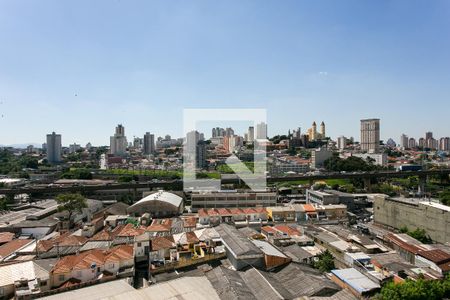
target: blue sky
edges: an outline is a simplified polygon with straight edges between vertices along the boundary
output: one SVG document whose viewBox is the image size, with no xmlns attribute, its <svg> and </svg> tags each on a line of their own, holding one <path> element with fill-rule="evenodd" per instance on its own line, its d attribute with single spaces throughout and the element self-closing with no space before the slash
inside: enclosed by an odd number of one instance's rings
<svg viewBox="0 0 450 300">
<path fill-rule="evenodd" d="M 325 121 L 329 136 L 334 138 L 340 135 L 359 137 L 359 122 L 360 118 L 377 117 L 381 119 L 382 140 L 392 137 L 398 142 L 401 132 L 418 137 L 431 130 L 437 137 L 450 135 L 450 1 L 345 1 L 267 1 L 93 1 L 34 1 L 0 0 L 0 140 L 0 144 L 43 142 L 47 132 L 55 131 L 63 135 L 63 144 L 91 142 L 96 145 L 108 143 L 117 123 L 124 124 L 128 137 L 142 135 L 147 131 L 160 135 L 180 136 L 182 132 L 182 113 L 184 108 L 267 108 L 270 136 L 301 126 L 304 132 L 314 121 Z"/>
</svg>

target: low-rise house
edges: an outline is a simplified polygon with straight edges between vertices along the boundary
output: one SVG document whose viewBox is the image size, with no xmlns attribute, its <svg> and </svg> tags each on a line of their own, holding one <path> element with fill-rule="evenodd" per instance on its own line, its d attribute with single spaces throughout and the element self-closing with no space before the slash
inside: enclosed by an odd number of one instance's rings
<svg viewBox="0 0 450 300">
<path fill-rule="evenodd" d="M 144 232 L 144 233 L 140 235 L 135 237 L 134 242 L 134 247 L 133 245 L 134 251 L 134 256 L 137 262 L 138 261 L 143 260 L 147 260 L 150 252 L 150 244 L 151 234 L 148 232 Z"/>
<path fill-rule="evenodd" d="M 95 249 L 83 252 L 77 255 L 66 256 L 60 259 L 51 270 L 50 274 L 52 287 L 59 287 L 68 282 L 86 282 L 98 279 L 103 276 L 133 275 L 133 270 L 134 262 L 133 247 L 128 245 L 121 245 L 106 251 Z"/>
<path fill-rule="evenodd" d="M 102 217 L 98 217 L 89 222 L 88 222 L 83 226 L 82 231 L 82 236 L 87 237 L 91 237 L 96 233 L 103 228 L 104 224 L 104 218 Z"/>
<path fill-rule="evenodd" d="M 372 296 L 380 290 L 380 285 L 372 281 L 367 277 L 357 270 L 353 268 L 344 269 L 334 270 L 331 271 L 332 274 L 331 279 L 333 281 L 343 288 L 350 290 L 355 296 L 360 297 L 365 297 Z"/>
<path fill-rule="evenodd" d="M 230 208 L 229 210 L 232 216 L 233 223 L 234 222 L 241 222 L 246 221 L 246 217 L 242 210 L 238 208 Z"/>
<path fill-rule="evenodd" d="M 134 238 L 144 233 L 145 231 L 145 227 L 137 226 L 133 224 L 129 223 L 124 226 L 116 235 L 114 239 L 114 244 L 131 244 L 134 242 Z"/>
<path fill-rule="evenodd" d="M 224 208 L 219 208 L 218 207 L 217 212 L 220 216 L 221 222 L 228 223 L 232 223 L 233 221 L 232 214 L 228 209 Z"/>
<path fill-rule="evenodd" d="M 248 266 L 264 267 L 264 253 L 254 244 L 251 241 L 235 228 L 233 226 L 226 224 L 220 224 L 216 229 L 219 234 L 226 249 L 227 256 L 229 260 L 235 269 L 238 270 Z"/>
<path fill-rule="evenodd" d="M 28 261 L 11 264 L 8 264 L 0 266 L 0 299 L 9 299 L 15 296 L 26 296 L 37 295 L 42 292 L 50 289 L 49 272 L 37 264 L 33 261 Z"/>
<path fill-rule="evenodd" d="M 276 207 L 266 207 L 267 212 L 268 214 L 268 218 L 275 222 L 291 222 L 295 221 L 295 211 L 292 207 L 284 206 L 278 206 Z"/>
<path fill-rule="evenodd" d="M 260 214 L 253 208 L 243 208 L 242 210 L 246 217 L 246 220 L 250 222 L 256 221 L 260 221 L 260 217 L 259 219 Z"/>
<path fill-rule="evenodd" d="M 177 261 L 178 257 L 177 248 L 174 240 L 172 236 L 162 236 L 160 237 L 156 237 L 151 240 L 151 249 L 149 253 L 149 261 L 150 265 L 158 266 L 163 265 L 168 261 Z"/>
<path fill-rule="evenodd" d="M 33 243 L 33 240 L 27 239 L 16 239 L 11 241 L 0 246 L 0 262 L 7 260 L 12 259 L 16 256 L 16 252 L 30 244 Z"/>
<path fill-rule="evenodd" d="M 181 218 L 183 222 L 184 231 L 193 231 L 196 229 L 197 221 L 198 221 L 197 217 L 193 216 L 187 216 Z"/>
<path fill-rule="evenodd" d="M 292 259 L 293 262 L 309 264 L 313 262 L 314 260 L 321 252 L 316 252 L 308 251 L 303 247 L 299 246 L 295 244 L 291 244 L 293 245 L 286 246 L 282 248 L 283 252 Z"/>
<path fill-rule="evenodd" d="M 267 270 L 271 270 L 277 267 L 287 264 L 291 261 L 291 258 L 289 257 L 277 248 L 268 242 L 267 241 L 257 240 L 252 240 L 252 243 L 256 245 L 264 254 L 264 258 L 265 268 Z"/>
<path fill-rule="evenodd" d="M 106 217 L 104 221 L 104 226 L 107 227 L 111 227 L 113 228 L 119 225 L 125 225 L 127 221 L 130 217 L 127 215 L 110 215 Z"/>
<path fill-rule="evenodd" d="M 155 219 L 153 220 L 151 225 L 146 228 L 146 232 L 150 232 L 155 236 L 168 236 L 172 234 L 172 219 L 171 219 L 165 218 L 167 219 Z"/>
<path fill-rule="evenodd" d="M 406 234 L 397 234 L 389 233 L 384 236 L 384 241 L 402 257 L 407 261 L 411 263 L 411 264 L 415 264 L 415 259 L 417 254 L 421 251 L 425 251 L 434 249 L 432 245 L 426 245 L 415 239 Z"/>
<path fill-rule="evenodd" d="M 267 211 L 265 207 L 254 207 L 253 209 L 256 213 L 256 219 L 265 222 L 268 220 L 268 215 Z"/>
</svg>

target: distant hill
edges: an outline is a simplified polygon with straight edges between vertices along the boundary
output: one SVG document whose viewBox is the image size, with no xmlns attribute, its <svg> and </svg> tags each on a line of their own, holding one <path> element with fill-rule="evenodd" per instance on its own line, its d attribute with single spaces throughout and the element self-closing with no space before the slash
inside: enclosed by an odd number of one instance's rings
<svg viewBox="0 0 450 300">
<path fill-rule="evenodd" d="M 42 146 L 42 144 L 32 142 L 32 143 L 15 144 L 5 145 L 0 144 L 0 147 L 11 147 L 21 149 L 26 149 L 28 145 L 33 145 L 33 147 L 37 148 L 41 148 Z"/>
</svg>

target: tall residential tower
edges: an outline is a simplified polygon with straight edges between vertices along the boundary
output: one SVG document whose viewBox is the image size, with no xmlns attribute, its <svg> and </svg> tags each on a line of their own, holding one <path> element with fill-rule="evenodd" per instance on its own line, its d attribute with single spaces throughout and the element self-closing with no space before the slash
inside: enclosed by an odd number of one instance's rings
<svg viewBox="0 0 450 300">
<path fill-rule="evenodd" d="M 47 134 L 47 161 L 51 164 L 53 164 L 61 162 L 61 152 L 62 148 L 61 139 L 61 135 L 54 132 L 51 133 L 53 134 Z"/>
<path fill-rule="evenodd" d="M 379 153 L 380 137 L 380 119 L 365 119 L 361 121 L 361 151 L 372 153 Z"/>
</svg>

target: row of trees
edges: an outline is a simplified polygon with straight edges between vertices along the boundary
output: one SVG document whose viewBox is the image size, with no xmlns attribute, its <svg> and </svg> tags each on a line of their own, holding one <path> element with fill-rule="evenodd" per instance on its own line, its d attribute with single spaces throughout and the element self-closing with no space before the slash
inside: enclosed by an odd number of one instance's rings
<svg viewBox="0 0 450 300">
<path fill-rule="evenodd" d="M 37 159 L 24 154 L 20 156 L 15 156 L 13 153 L 6 149 L 2 149 L 4 150 L 0 150 L 0 174 L 20 173 L 25 168 L 37 169 L 39 164 Z"/>
<path fill-rule="evenodd" d="M 450 298 L 450 275 L 445 278 L 446 279 L 440 281 L 436 280 L 425 280 L 422 278 L 415 281 L 411 280 L 406 280 L 405 282 L 398 284 L 391 282 L 383 286 L 380 292 L 375 299 L 384 300 L 437 300 Z"/>
<path fill-rule="evenodd" d="M 367 161 L 359 157 L 352 156 L 345 159 L 340 158 L 338 153 L 333 153 L 333 156 L 324 162 L 324 167 L 329 171 L 334 171 L 339 172 L 344 171 L 348 172 L 361 171 L 373 171 L 381 168 L 373 164 L 373 160 L 371 159 L 367 160 Z"/>
</svg>

